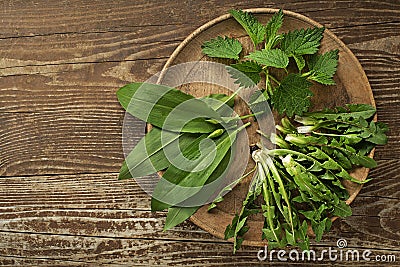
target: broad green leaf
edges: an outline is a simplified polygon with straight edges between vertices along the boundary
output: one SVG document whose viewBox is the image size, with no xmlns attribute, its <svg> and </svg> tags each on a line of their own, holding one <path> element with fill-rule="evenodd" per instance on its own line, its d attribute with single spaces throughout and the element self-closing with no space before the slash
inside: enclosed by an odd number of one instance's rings
<svg viewBox="0 0 400 267">
<path fill-rule="evenodd" d="M 225 133 L 221 137 L 214 139 L 215 143 L 215 147 L 210 146 L 205 148 L 203 152 L 197 160 L 197 165 L 185 166 L 185 168 L 192 168 L 192 172 L 188 170 L 184 171 L 177 166 L 172 166 L 168 168 L 154 190 L 152 201 L 152 210 L 161 210 L 175 205 L 189 198 L 198 192 L 223 159 L 236 138 L 237 131 L 242 129 L 239 128 L 229 134 Z M 187 148 L 196 152 L 192 153 L 196 158 L 198 151 L 198 145 L 194 143 L 194 146 Z M 200 166 L 206 167 L 198 171 L 193 171 Z"/>
<path fill-rule="evenodd" d="M 253 61 L 244 61 L 239 63 L 230 65 L 232 67 L 238 70 L 250 78 L 254 84 L 252 84 L 249 86 L 245 86 L 247 87 L 255 86 L 253 85 L 258 84 L 261 78 L 260 75 L 261 70 L 262 72 L 262 66 L 261 66 L 257 63 Z M 238 77 L 232 77 L 235 78 L 240 78 Z M 232 76 L 233 72 L 232 73 L 230 72 Z"/>
<path fill-rule="evenodd" d="M 210 57 L 212 57 L 234 59 L 238 60 L 239 59 L 239 55 L 242 50 L 242 46 L 240 42 L 238 40 L 231 38 L 225 36 L 225 38 L 219 36 L 216 38 L 206 42 L 202 45 L 202 49 L 203 53 Z"/>
<path fill-rule="evenodd" d="M 335 83 L 333 79 L 333 75 L 335 74 L 338 62 L 338 52 L 337 48 L 336 50 L 332 50 L 321 55 L 319 54 L 315 54 L 310 56 L 308 62 L 307 60 L 309 70 L 311 74 L 308 78 L 315 81 L 325 85 L 334 85 Z"/>
<path fill-rule="evenodd" d="M 294 115 L 294 114 L 299 115 L 308 110 L 311 103 L 309 98 L 314 94 L 309 89 L 312 84 L 303 77 L 297 74 L 293 74 L 291 73 L 283 79 L 280 85 L 276 90 L 272 96 L 272 102 L 275 109 L 281 114 L 286 113 L 290 117 Z"/>
<path fill-rule="evenodd" d="M 184 151 L 188 145 L 192 143 L 197 137 L 195 134 L 187 133 L 178 133 L 166 131 L 163 132 L 163 139 L 161 139 L 161 129 L 154 127 L 144 136 L 129 154 L 122 165 L 120 170 L 119 179 L 138 178 L 165 169 L 170 165 L 170 161 L 166 157 L 164 153 L 165 146 L 170 146 L 179 139 L 179 143 L 180 149 Z M 229 99 L 229 96 L 222 94 L 212 94 L 202 98 L 209 106 L 215 110 L 219 107 L 221 102 L 224 102 Z M 228 107 L 218 110 L 218 113 L 222 116 L 229 116 L 231 111 L 229 108 L 233 108 L 234 103 L 233 98 L 226 103 Z M 170 159 L 176 157 L 179 152 L 178 150 L 177 153 L 168 155 Z"/>
<path fill-rule="evenodd" d="M 262 65 L 269 67 L 282 68 L 286 68 L 289 62 L 289 58 L 288 57 L 282 50 L 278 49 L 266 50 L 268 49 L 264 49 L 262 50 L 258 50 L 254 52 L 251 53 L 247 56 L 246 57 L 251 59 Z"/>
<path fill-rule="evenodd" d="M 168 212 L 163 230 L 165 231 L 183 222 L 184 221 L 196 212 L 200 207 L 170 207 L 169 209 L 168 207 Z"/>
<path fill-rule="evenodd" d="M 324 28 L 314 27 L 316 28 L 298 29 L 294 30 L 284 34 L 284 38 L 281 42 L 280 48 L 289 56 L 293 56 L 297 55 L 297 56 L 309 54 L 313 54 L 317 52 L 319 48 L 320 42 L 323 36 Z"/>
<path fill-rule="evenodd" d="M 254 15 L 248 12 L 243 11 L 239 10 L 230 10 L 229 12 L 235 19 L 245 30 L 250 37 L 254 45 L 255 46 L 256 46 L 264 41 L 266 32 L 266 28 L 254 17 Z"/>
<path fill-rule="evenodd" d="M 234 98 L 231 97 L 225 94 L 211 94 L 207 96 L 202 98 L 201 98 L 204 102 L 214 110 L 222 117 L 227 117 L 232 116 L 232 112 L 234 107 Z M 221 106 L 222 103 L 226 103 L 225 104 Z"/>
<path fill-rule="evenodd" d="M 196 138 L 192 134 L 186 133 L 182 134 L 166 131 L 163 132 L 163 141 L 161 138 L 162 130 L 154 126 L 139 142 L 127 156 L 120 170 L 119 179 L 136 178 L 151 174 L 163 169 L 167 168 L 170 164 L 164 153 L 165 147 L 172 144 L 174 141 L 178 141 L 181 136 L 180 147 L 184 148 L 193 142 Z"/>
<path fill-rule="evenodd" d="M 176 89 L 160 85 L 145 83 L 131 83 L 119 89 L 117 93 L 118 98 L 121 104 L 128 113 L 157 127 L 172 131 L 200 133 L 210 133 L 217 129 L 217 126 L 206 121 L 207 118 L 212 118 L 221 121 L 219 114 L 211 108 L 203 101 Z M 168 123 L 164 123 L 169 115 L 174 116 L 168 120 Z"/>
<path fill-rule="evenodd" d="M 229 168 L 230 168 L 231 151 L 230 149 L 217 167 L 207 180 L 205 186 L 213 182 L 212 188 L 208 187 L 202 187 L 196 194 L 185 200 L 185 205 L 188 206 L 197 205 L 199 202 L 199 200 L 204 200 L 204 202 L 208 202 L 212 200 L 214 196 L 218 194 L 221 190 L 222 184 L 225 180 L 224 178 Z"/>
</svg>

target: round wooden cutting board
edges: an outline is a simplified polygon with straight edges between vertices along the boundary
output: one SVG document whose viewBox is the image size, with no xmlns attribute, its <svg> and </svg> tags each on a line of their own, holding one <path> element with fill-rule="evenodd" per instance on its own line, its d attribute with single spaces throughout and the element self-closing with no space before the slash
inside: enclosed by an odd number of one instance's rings
<svg viewBox="0 0 400 267">
<path fill-rule="evenodd" d="M 314 96 L 311 101 L 313 110 L 353 103 L 365 103 L 375 105 L 371 89 L 366 76 L 360 64 L 352 52 L 332 33 L 326 28 L 319 53 L 334 49 L 339 49 L 339 62 L 337 72 L 334 79 L 337 85 L 327 86 L 314 85 L 312 89 Z M 219 36 L 225 36 L 239 38 L 247 51 L 250 47 L 250 41 L 242 27 L 235 21 L 231 15 L 227 14 L 206 23 L 191 34 L 178 46 L 165 65 L 163 69 L 182 63 L 196 61 L 208 61 L 225 62 L 220 60 L 214 60 L 202 54 L 201 45 L 212 38 Z M 203 229 L 218 237 L 223 239 L 226 226 L 231 223 L 234 214 L 240 210 L 242 202 L 247 192 L 250 176 L 244 181 L 235 187 L 233 191 L 226 195 L 223 202 L 210 212 L 207 212 L 207 206 L 202 207 L 198 212 L 191 217 L 191 221 Z M 302 15 L 284 10 L 284 22 L 280 31 L 284 32 L 298 28 L 323 27 L 318 23 Z M 250 231 L 245 235 L 244 245 L 264 246 L 266 242 L 261 240 L 261 230 L 263 223 L 262 215 L 256 215 L 249 220 Z M 180 89 L 199 97 L 212 93 L 229 93 L 229 91 L 211 86 L 206 86 L 194 83 L 183 86 Z M 258 8 L 246 10 L 253 13 L 264 25 L 278 9 Z M 351 203 L 363 186 L 352 183 L 345 184 L 350 194 L 347 204 Z M 360 180 L 366 179 L 369 169 L 360 168 L 353 171 L 351 175 Z M 257 139 L 255 132 L 257 126 L 254 122 L 247 130 L 250 138 L 250 143 L 254 143 Z M 250 159 L 248 169 L 253 168 L 254 164 Z M 373 157 L 373 151 L 370 156 Z"/>
</svg>

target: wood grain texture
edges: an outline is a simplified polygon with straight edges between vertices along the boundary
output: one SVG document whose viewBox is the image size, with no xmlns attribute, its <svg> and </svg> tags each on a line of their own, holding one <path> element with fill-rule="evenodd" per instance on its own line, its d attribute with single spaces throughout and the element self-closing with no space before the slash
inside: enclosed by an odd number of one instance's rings
<svg viewBox="0 0 400 267">
<path fill-rule="evenodd" d="M 363 266 L 394 266 L 400 262 L 399 158 L 400 152 L 400 1 L 289 1 L 285 0 L 257 1 L 115 1 L 28 1 L 6 0 L 1 3 L 2 30 L 0 36 L 0 264 L 29 266 L 97 266 L 101 264 L 140 266 L 168 265 L 207 266 L 236 266 L 269 265 L 257 260 L 257 248 L 245 247 L 232 256 L 232 244 L 214 237 L 187 221 L 169 232 L 161 231 L 166 213 L 150 213 L 149 197 L 132 181 L 117 181 L 116 176 L 123 157 L 121 145 L 121 131 L 124 113 L 117 103 L 115 91 L 128 81 L 142 81 L 159 71 L 178 44 L 196 28 L 232 8 L 281 7 L 307 16 L 324 25 L 339 37 L 356 55 L 367 75 L 375 97 L 379 119 L 389 124 L 389 144 L 376 150 L 379 167 L 369 173 L 375 179 L 364 187 L 353 204 L 354 215 L 344 220 L 336 221 L 332 231 L 319 243 L 312 246 L 319 252 L 335 245 L 338 238 L 345 238 L 350 248 L 371 249 L 374 254 L 394 254 L 398 261 L 394 263 L 361 262 L 349 264 Z M 136 120 L 132 127 L 137 139 L 143 134 L 144 124 Z M 345 265 L 345 263 L 326 260 L 315 266 Z M 292 265 L 304 266 L 304 262 L 288 262 Z M 273 265 L 286 266 L 290 264 L 277 262 Z"/>
<path fill-rule="evenodd" d="M 37 51 L 33 61 L 45 60 L 43 62 L 31 65 L 25 62 L 18 66 L 9 66 L 0 70 L 4 75 L 0 80 L 0 120 L 3 126 L 0 130 L 0 145 L 2 149 L 0 154 L 6 155 L 0 163 L 0 176 L 38 174 L 117 171 L 122 158 L 120 136 L 123 114 L 115 95 L 117 88 L 130 81 L 144 80 L 160 70 L 166 59 L 176 45 L 176 41 L 167 42 L 163 45 L 150 45 L 156 39 L 150 38 L 147 42 L 129 41 L 127 52 L 112 49 L 121 46 L 121 40 L 130 38 L 110 39 L 116 42 L 104 45 L 106 38 L 97 46 L 85 49 L 89 44 L 65 48 L 65 62 L 55 61 L 62 53 L 62 49 L 57 52 L 51 47 L 56 47 L 55 42 L 62 43 L 61 47 L 68 47 L 68 37 L 61 39 L 40 36 Z M 351 36 L 348 29 L 336 29 L 335 34 L 342 35 L 349 40 L 349 46 L 360 61 L 369 79 L 377 104 L 379 119 L 390 125 L 389 146 L 377 148 L 376 158 L 381 159 L 400 158 L 400 134 L 399 130 L 400 114 L 392 111 L 400 108 L 399 94 L 400 86 L 400 62 L 399 53 L 400 31 L 392 31 L 393 27 L 385 25 L 370 25 L 357 27 Z M 4 58 L 0 60 L 0 64 L 6 64 L 19 57 L 11 48 L 5 51 Z M 72 57 L 73 51 L 78 54 L 91 53 L 85 56 L 104 62 L 81 63 L 87 61 Z M 95 136 L 100 136 L 104 146 L 94 140 Z M 64 135 L 55 129 L 64 129 L 70 134 Z M 7 47 L 4 43 L 11 40 L 0 40 L 0 46 Z M 374 37 L 372 31 L 378 31 L 379 40 Z M 359 41 L 354 41 L 359 32 L 362 37 Z M 30 46 L 22 41 L 18 46 L 26 47 Z M 146 35 L 139 35 L 145 39 L 150 32 L 146 31 Z M 96 38 L 103 39 L 102 35 L 97 33 Z M 123 56 L 132 53 L 127 59 Z M 28 138 L 29 142 L 20 142 Z M 92 133 L 92 137 L 88 136 L 88 132 Z M 82 147 L 74 150 L 74 146 Z M 170 31 L 171 39 L 174 33 Z M 30 167 L 25 166 L 30 161 Z M 27 153 L 32 157 L 26 158 Z"/>
<path fill-rule="evenodd" d="M 179 1 L 172 2 L 167 0 L 155 1 L 132 1 L 117 0 L 106 2 L 98 0 L 92 1 L 75 0 L 59 3 L 44 1 L 34 2 L 20 1 L 3 1 L 1 16 L 4 25 L 1 36 L 5 38 L 24 36 L 47 35 L 57 33 L 80 32 L 98 32 L 114 30 L 131 30 L 137 27 L 160 25 L 172 25 L 191 24 L 195 28 L 219 15 L 226 13 L 230 8 L 251 8 L 258 7 L 281 8 L 298 12 L 310 17 L 331 28 L 399 21 L 399 3 L 395 1 L 370 1 L 366 2 L 360 1 L 332 1 L 324 0 L 292 1 L 278 0 L 265 2 L 260 0 L 252 1 L 230 1 L 226 0 L 220 1 L 213 0 L 205 2 L 199 1 Z"/>
<path fill-rule="evenodd" d="M 228 265 L 233 261 L 244 264 L 258 264 L 256 254 L 259 249 L 252 247 L 245 247 L 235 256 L 230 255 L 232 247 L 228 242 L 214 237 L 188 222 L 166 232 L 161 231 L 165 217 L 165 212 L 153 213 L 149 211 L 150 199 L 133 180 L 117 181 L 116 174 L 92 174 L 4 178 L 0 180 L 0 235 L 3 241 L 0 247 L 0 255 L 8 255 L 14 260 L 23 257 L 26 261 L 43 258 L 49 262 L 61 260 L 66 264 L 75 262 L 122 263 L 142 263 L 153 264 L 157 263 L 167 264 L 170 257 L 176 256 L 174 263 L 197 265 L 208 263 L 212 265 L 224 264 Z M 378 178 L 366 186 L 354 203 L 354 215 L 344 220 L 336 221 L 331 232 L 324 236 L 323 240 L 317 244 L 313 243 L 312 248 L 320 252 L 330 246 L 334 246 L 337 238 L 345 238 L 351 248 L 370 249 L 377 255 L 382 253 L 399 255 L 400 226 L 396 216 L 395 203 L 399 201 L 400 196 L 397 190 L 399 177 L 397 161 L 379 161 L 379 168 L 371 172 L 378 177 L 391 169 L 392 180 Z M 163 251 L 156 259 L 152 259 L 151 252 Z M 213 250 L 218 251 L 218 259 L 214 258 Z M 362 217 L 364 222 L 359 223 Z"/>
</svg>

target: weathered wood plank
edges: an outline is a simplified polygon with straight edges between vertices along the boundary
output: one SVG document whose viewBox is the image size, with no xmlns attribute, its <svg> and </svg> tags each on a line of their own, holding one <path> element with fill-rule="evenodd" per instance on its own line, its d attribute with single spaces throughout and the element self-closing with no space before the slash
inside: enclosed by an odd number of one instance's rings
<svg viewBox="0 0 400 267">
<path fill-rule="evenodd" d="M 88 1 L 74 0 L 64 4 L 60 4 L 56 2 L 51 3 L 47 1 L 32 2 L 20 1 L 5 1 L 0 12 L 2 19 L 2 31 L 0 36 L 4 38 L 23 36 L 48 35 L 56 33 L 85 32 L 101 32 L 113 30 L 125 31 L 149 25 L 155 26 L 168 24 L 173 25 L 189 24 L 196 27 L 224 13 L 233 8 L 250 8 L 259 7 L 282 8 L 302 13 L 331 28 L 365 24 L 371 24 L 398 21 L 400 6 L 398 1 L 327 1 L 290 1 L 278 0 L 267 2 L 259 0 L 255 1 L 211 1 L 206 4 L 201 1 L 180 1 L 172 2 L 167 0 L 159 1 L 139 1 L 129 2 L 121 0 L 108 2 L 100 1 Z"/>
<path fill-rule="evenodd" d="M 120 139 L 121 125 L 123 113 L 115 97 L 115 91 L 126 82 L 145 79 L 160 70 L 166 58 L 117 62 L 123 59 L 124 52 L 107 54 L 112 48 L 103 53 L 111 56 L 110 61 L 116 60 L 116 62 L 76 63 L 69 56 L 74 50 L 73 46 L 66 55 L 66 60 L 72 64 L 49 64 L 51 58 L 42 66 L 13 67 L 6 69 L 11 76 L 0 78 L 0 104 L 2 127 L 0 145 L 5 148 L 0 151 L 2 158 L 0 165 L 0 175 L 14 175 L 86 172 L 116 172 L 122 159 Z M 400 115 L 392 111 L 400 108 L 399 91 L 400 78 L 399 47 L 394 43 L 393 38 L 400 38 L 385 25 L 373 26 L 369 25 L 356 27 L 363 35 L 359 42 L 354 39 L 358 32 L 348 33 L 349 28 L 337 29 L 339 34 L 344 34 L 350 41 L 349 45 L 359 58 L 369 78 L 377 103 L 379 119 L 389 124 L 390 128 L 388 146 L 377 148 L 376 159 L 385 159 L 398 158 L 400 147 Z M 55 40 L 49 42 L 44 41 L 36 57 L 41 58 L 42 54 L 58 54 L 50 48 Z M 165 51 L 156 45 L 157 54 L 167 57 L 177 43 L 173 41 Z M 107 57 L 102 57 L 103 51 L 96 54 L 95 50 L 101 48 L 94 46 L 89 56 L 107 61 Z M 151 55 L 151 48 L 142 48 L 141 53 Z M 68 138 L 54 130 L 62 129 L 68 132 Z M 375 39 L 371 33 L 375 29 L 379 34 L 380 39 Z M 69 40 L 66 36 L 62 42 L 66 47 Z M 15 57 L 9 49 L 6 57 Z M 20 75 L 21 69 L 23 73 L 38 73 L 33 75 Z M 30 141 L 21 143 L 19 137 Z M 94 139 L 100 136 L 101 144 Z M 142 128 L 138 128 L 138 134 L 142 133 Z M 118 47 L 116 43 L 110 48 Z M 25 163 L 31 159 L 30 165 Z M 92 133 L 90 138 L 88 132 Z"/>
<path fill-rule="evenodd" d="M 101 264 L 122 265 L 248 266 L 269 264 L 257 260 L 257 248 L 245 247 L 232 256 L 232 244 L 214 237 L 187 221 L 169 232 L 161 232 L 166 213 L 150 213 L 149 197 L 132 181 L 117 181 L 116 175 L 122 159 L 121 144 L 121 129 L 123 112 L 116 101 L 115 90 L 128 81 L 143 80 L 160 70 L 166 59 L 181 40 L 200 25 L 222 14 L 231 8 L 280 7 L 307 15 L 330 29 L 349 46 L 359 59 L 370 81 L 377 103 L 379 119 L 390 124 L 390 144 L 376 150 L 379 167 L 370 173 L 375 179 L 365 186 L 353 204 L 354 215 L 344 220 L 336 221 L 332 230 L 319 244 L 312 247 L 320 252 L 330 246 L 334 248 L 338 238 L 345 238 L 350 248 L 373 249 L 373 255 L 394 254 L 398 261 L 387 266 L 399 265 L 400 228 L 398 203 L 400 196 L 398 192 L 400 143 L 400 102 L 399 98 L 400 70 L 399 24 L 400 2 L 396 1 L 287 1 L 283 0 L 265 1 L 153 1 L 91 1 L 73 0 L 68 2 L 46 1 L 5 1 L 0 12 L 2 19 L 2 31 L 0 35 L 0 177 L 0 214 L 0 265 L 66 266 L 97 266 Z M 304 262 L 277 262 L 276 258 L 273 266 L 304 265 Z M 377 266 L 379 262 L 350 262 L 355 266 Z M 346 262 L 331 262 L 327 259 L 315 266 L 342 265 Z M 143 124 L 137 123 L 134 131 L 142 134 Z M 75 175 L 36 175 L 70 173 Z"/>
<path fill-rule="evenodd" d="M 60 65 L 77 63 L 86 64 L 90 63 L 141 60 L 168 57 L 179 42 L 196 28 L 191 25 L 183 25 L 179 27 L 168 25 L 163 26 L 147 26 L 142 29 L 123 32 L 111 32 L 76 34 L 72 33 L 46 36 L 22 37 L 10 39 L 0 39 L 0 47 L 2 51 L 2 58 L 0 62 L 0 76 L 55 72 Z M 330 29 L 351 48 L 361 49 L 359 55 L 368 54 L 368 50 L 376 50 L 382 52 L 387 52 L 386 57 L 392 56 L 392 60 L 396 61 L 395 56 L 399 54 L 399 45 L 400 31 L 397 30 L 399 23 L 386 23 L 388 24 L 368 25 L 346 28 Z"/>
<path fill-rule="evenodd" d="M 0 131 L 0 160 L 0 176 L 14 176 L 29 175 L 75 173 L 117 172 L 123 160 L 121 140 L 122 136 L 121 131 L 124 114 L 122 110 L 118 113 L 98 111 L 91 111 L 87 109 L 83 111 L 71 111 L 28 113 L 1 113 L 0 118 L 0 123 L 3 127 Z M 389 134 L 389 145 L 377 147 L 376 159 L 398 159 L 400 154 L 400 139 L 398 126 L 399 121 L 398 116 L 386 117 L 382 113 L 381 120 L 389 123 L 392 128 Z M 144 134 L 144 123 L 135 119 L 131 131 L 136 141 Z"/>
<path fill-rule="evenodd" d="M 150 265 L 197 266 L 248 266 L 269 264 L 273 263 L 274 266 L 287 266 L 288 262 L 280 263 L 275 254 L 272 261 L 261 262 L 256 258 L 259 248 L 245 247 L 232 256 L 232 245 L 227 243 L 191 242 L 186 242 L 166 240 L 154 240 L 123 238 L 69 236 L 30 234 L 0 232 L 1 239 L 5 242 L 0 246 L 0 255 L 8 255 L 7 260 L 13 260 L 18 257 L 23 257 L 24 261 L 35 260 L 37 264 L 44 259 L 48 262 L 59 260 L 66 264 L 82 262 L 82 263 L 111 264 Z M 372 253 L 370 257 L 374 259 L 376 255 L 390 254 L 398 258 L 400 254 L 399 250 L 389 250 L 370 249 Z M 312 246 L 319 258 L 323 249 L 337 248 L 334 241 L 320 246 Z M 322 265 L 331 265 L 327 254 Z M 304 266 L 304 261 L 294 262 L 289 264 Z M 353 263 L 365 266 L 370 262 L 363 261 Z M 367 248 L 359 248 L 361 254 Z M 397 263 L 393 261 L 392 266 Z"/>
<path fill-rule="evenodd" d="M 92 63 L 109 61 L 113 62 L 127 60 L 144 60 L 164 57 L 172 52 L 178 41 L 183 39 L 191 31 L 190 27 L 167 26 L 148 26 L 140 30 L 135 30 L 131 32 L 114 32 L 96 33 L 76 34 L 72 33 L 68 34 L 59 34 L 47 36 L 23 37 L 8 39 L 0 39 L 0 46 L 2 50 L 2 59 L 0 63 L 0 76 L 20 74 L 21 67 L 29 66 L 25 71 L 31 70 L 35 73 L 35 65 L 37 70 L 46 71 L 54 71 L 53 65 L 59 65 L 77 63 Z"/>
<path fill-rule="evenodd" d="M 141 238 L 163 240 L 210 242 L 222 243 L 227 242 L 216 238 L 187 222 L 167 232 L 163 232 L 162 228 L 165 218 L 165 213 L 150 213 L 150 197 L 132 180 L 118 181 L 115 174 L 83 174 L 79 175 L 16 177 L 5 178 L 0 179 L 0 231 L 23 233 L 36 233 L 42 235 L 61 235 L 121 238 Z M 400 226 L 398 220 L 399 211 L 395 204 L 400 200 L 400 195 L 397 190 L 399 174 L 396 160 L 379 162 L 381 167 L 371 172 L 376 178 L 363 189 L 352 205 L 354 213 L 352 217 L 336 221 L 331 232 L 324 237 L 323 242 L 333 242 L 339 237 L 344 238 L 354 246 L 361 246 L 365 244 L 370 248 L 398 248 L 400 237 Z M 391 176 L 383 176 L 386 172 Z M 363 240 L 368 240 L 367 244 Z"/>
</svg>

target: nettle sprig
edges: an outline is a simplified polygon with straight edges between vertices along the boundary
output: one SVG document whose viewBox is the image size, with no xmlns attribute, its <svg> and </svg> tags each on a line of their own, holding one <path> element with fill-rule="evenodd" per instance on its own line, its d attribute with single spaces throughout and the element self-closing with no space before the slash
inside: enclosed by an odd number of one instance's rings
<svg viewBox="0 0 400 267">
<path fill-rule="evenodd" d="M 336 71 L 338 60 L 338 50 L 332 50 L 322 54 L 318 54 L 320 42 L 323 37 L 324 27 L 316 28 L 298 29 L 284 33 L 278 32 L 283 23 L 283 14 L 282 10 L 273 15 L 266 25 L 261 24 L 253 14 L 239 10 L 231 10 L 230 13 L 234 18 L 244 29 L 249 36 L 253 44 L 253 51 L 246 55 L 242 55 L 243 46 L 237 39 L 219 36 L 204 43 L 202 47 L 203 53 L 212 58 L 222 58 L 234 60 L 230 66 L 242 72 L 256 84 L 260 83 L 262 76 L 265 81 L 265 87 L 262 91 L 264 96 L 280 114 L 286 113 L 287 116 L 300 115 L 308 110 L 311 104 L 310 99 L 313 95 L 310 89 L 313 84 L 312 81 L 327 85 L 335 85 L 333 78 Z M 288 68 L 290 61 L 294 61 L 297 68 L 297 72 L 290 72 Z M 244 86 L 249 86 L 239 77 L 234 77 Z M 273 73 L 279 73 L 282 78 L 278 79 Z"/>
<path fill-rule="evenodd" d="M 345 217 L 351 215 L 351 208 L 344 202 L 349 196 L 342 182 L 346 180 L 360 184 L 370 180 L 359 181 L 349 174 L 356 167 L 376 168 L 376 162 L 367 155 L 377 145 L 387 144 L 386 125 L 374 122 L 372 118 L 376 111 L 372 106 L 360 104 L 334 108 L 312 113 L 307 112 L 311 104 L 310 99 L 313 95 L 310 89 L 314 82 L 326 85 L 335 85 L 333 78 L 338 64 L 338 50 L 332 50 L 322 54 L 318 54 L 324 28 L 297 29 L 286 33 L 279 33 L 283 20 L 283 11 L 279 11 L 264 25 L 259 22 L 253 14 L 247 12 L 233 10 L 229 12 L 243 28 L 251 39 L 253 47 L 247 55 L 243 55 L 243 46 L 236 38 L 218 37 L 203 44 L 203 53 L 211 57 L 224 58 L 233 60 L 230 66 L 240 71 L 249 78 L 254 84 L 248 82 L 235 72 L 230 74 L 242 87 L 250 87 L 264 79 L 265 87 L 253 95 L 250 106 L 254 112 L 258 102 L 267 100 L 278 113 L 286 115 L 276 127 L 280 134 L 267 137 L 276 145 L 276 149 L 269 150 L 261 143 L 257 144 L 259 149 L 253 152 L 252 157 L 256 164 L 248 192 L 241 209 L 226 228 L 225 239 L 234 238 L 234 252 L 240 247 L 248 230 L 247 221 L 250 214 L 262 213 L 264 217 L 264 226 L 262 230 L 262 238 L 268 240 L 269 247 L 297 246 L 305 250 L 309 249 L 309 238 L 308 228 L 310 224 L 317 241 L 322 238 L 322 234 L 330 229 L 332 216 Z M 208 208 L 212 209 L 224 199 L 219 196 Z M 241 181 L 242 177 L 225 189 L 232 190 L 233 186 Z M 258 197 L 264 201 L 261 205 L 257 204 Z M 282 78 L 277 79 L 276 73 Z M 291 60 L 293 67 L 289 68 Z"/>
</svg>

